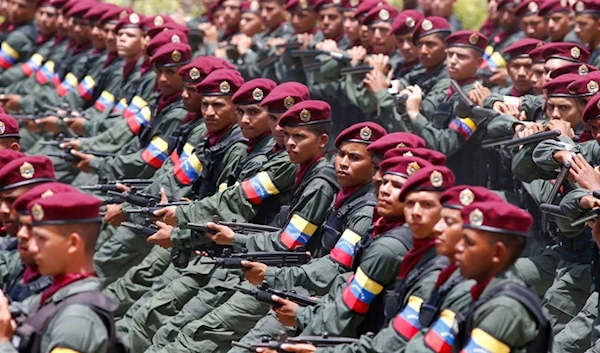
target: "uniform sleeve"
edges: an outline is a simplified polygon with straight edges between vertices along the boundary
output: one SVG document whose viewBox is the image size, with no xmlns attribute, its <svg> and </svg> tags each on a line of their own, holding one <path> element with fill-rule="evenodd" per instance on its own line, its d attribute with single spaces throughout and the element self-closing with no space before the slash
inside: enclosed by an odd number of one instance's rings
<svg viewBox="0 0 600 353">
<path fill-rule="evenodd" d="M 345 80 L 345 92 L 350 102 L 354 105 L 358 107 L 365 113 L 369 113 L 373 112 L 377 110 L 377 100 L 374 94 L 370 92 L 366 87 L 361 90 L 358 89 L 358 84 L 363 81 L 364 75 L 346 75 Z"/>
<path fill-rule="evenodd" d="M 340 238 L 331 253 L 323 257 L 313 260 L 305 265 L 294 267 L 268 267 L 265 275 L 265 279 L 271 287 L 285 289 L 290 289 L 296 287 L 302 287 L 320 296 L 326 295 L 331 287 L 336 277 L 340 274 L 350 270 L 355 252 L 356 245 L 362 237 L 369 236 L 372 222 L 373 207 L 367 205 L 354 215 L 350 217 L 345 224 Z"/>
<path fill-rule="evenodd" d="M 14 276 L 19 272 L 22 265 L 21 259 L 19 253 L 16 251 L 11 251 L 5 250 L 0 252 L 0 282 L 3 286 L 11 282 L 15 278 Z"/>
<path fill-rule="evenodd" d="M 135 137 L 124 118 L 115 123 L 112 127 L 98 135 L 90 138 L 82 138 L 81 149 L 93 150 L 94 151 L 117 152 L 129 141 Z"/>
<path fill-rule="evenodd" d="M 533 151 L 532 157 L 537 166 L 545 171 L 556 172 L 562 165 L 554 159 L 554 154 L 559 151 L 570 151 L 574 153 L 581 153 L 588 162 L 588 163 L 595 164 L 595 158 L 600 152 L 600 146 L 594 141 L 588 141 L 581 144 L 578 144 L 566 136 L 561 136 L 556 140 L 548 140 L 540 142 Z"/>
<path fill-rule="evenodd" d="M 395 102 L 394 97 L 385 90 L 381 90 L 374 95 L 377 102 L 377 114 L 380 118 L 384 124 L 388 132 L 410 132 L 407 124 L 405 119 L 396 111 L 396 106 Z"/>
<path fill-rule="evenodd" d="M 422 137 L 426 141 L 427 147 L 444 153 L 448 158 L 457 152 L 477 130 L 478 126 L 476 122 L 470 118 L 454 118 L 450 123 L 448 128 L 444 129 L 437 128 L 420 113 L 411 124 L 411 130 L 416 134 Z"/>
<path fill-rule="evenodd" d="M 306 247 L 317 230 L 323 223 L 328 210 L 331 206 L 337 192 L 333 186 L 323 179 L 316 178 L 307 185 L 299 199 L 298 203 L 293 206 L 291 217 L 282 232 L 262 233 L 251 236 L 246 243 L 246 246 L 249 251 L 285 251 L 294 250 L 300 247 Z"/>
<path fill-rule="evenodd" d="M 34 44 L 31 38 L 30 38 L 20 30 L 16 30 L 11 32 L 6 39 L 0 45 L 0 73 L 2 73 L 18 63 L 23 62 L 27 56 L 33 49 Z"/>
<path fill-rule="evenodd" d="M 49 322 L 48 327 L 44 333 L 42 341 L 42 352 L 49 353 L 98 352 L 102 352 L 107 351 L 108 335 L 106 327 L 99 316 L 91 309 L 84 305 L 73 304 L 68 306 L 60 312 Z"/>
</svg>

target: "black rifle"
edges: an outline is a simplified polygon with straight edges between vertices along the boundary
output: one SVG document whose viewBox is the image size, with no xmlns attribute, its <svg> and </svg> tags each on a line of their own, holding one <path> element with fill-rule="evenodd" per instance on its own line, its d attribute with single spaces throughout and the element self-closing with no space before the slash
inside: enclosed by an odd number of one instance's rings
<svg viewBox="0 0 600 353">
<path fill-rule="evenodd" d="M 248 289 L 244 287 L 237 285 L 234 286 L 235 289 L 245 294 L 255 297 L 258 301 L 266 303 L 273 306 L 279 306 L 280 304 L 272 300 L 272 296 L 275 295 L 281 298 L 292 301 L 302 307 L 313 306 L 317 305 L 319 301 L 303 296 L 299 295 L 293 291 L 285 291 L 273 289 L 269 287 L 267 282 L 263 282 L 261 285 L 254 288 Z"/>
<path fill-rule="evenodd" d="M 525 137 L 514 139 L 515 138 L 505 139 L 505 138 L 493 140 L 486 140 L 482 141 L 482 148 L 489 148 L 498 146 L 502 146 L 506 148 L 510 148 L 518 146 L 533 143 L 537 143 L 549 139 L 554 139 L 561 135 L 560 130 L 549 130 L 551 131 L 539 132 Z"/>
<path fill-rule="evenodd" d="M 59 158 L 69 162 L 76 163 L 80 161 L 81 159 L 77 157 L 70 153 L 70 150 L 66 151 L 53 153 L 55 152 L 51 152 L 46 155 Z M 88 154 L 92 155 L 96 157 L 114 157 L 118 155 L 114 153 L 101 152 L 95 151 L 82 150 L 84 151 L 80 151 L 81 153 Z"/>
<path fill-rule="evenodd" d="M 471 118 L 490 120 L 495 117 L 501 114 L 491 109 L 483 108 L 476 105 L 472 102 L 466 93 L 462 88 L 455 80 L 451 80 L 451 85 L 458 96 L 461 103 L 465 105 L 469 109 Z"/>
<path fill-rule="evenodd" d="M 543 203 L 539 205 L 540 211 L 554 216 L 556 217 L 565 218 L 570 218 L 561 210 L 560 206 L 546 203 Z"/>
<path fill-rule="evenodd" d="M 545 202 L 549 204 L 554 204 L 555 200 L 559 193 L 561 187 L 568 175 L 569 171 L 571 167 L 571 163 L 569 162 L 565 162 L 562 166 L 560 171 L 551 190 L 548 198 Z"/>
<path fill-rule="evenodd" d="M 340 69 L 340 75 L 342 76 L 346 75 L 365 74 L 373 70 L 373 67 L 370 65 L 358 65 L 360 66 L 348 67 Z"/>
<path fill-rule="evenodd" d="M 144 224 L 136 224 L 128 222 L 123 222 L 122 221 L 121 226 L 131 229 L 136 235 L 140 235 L 146 238 L 154 234 L 158 231 L 158 227 L 155 225 L 150 223 L 144 222 Z"/>
<path fill-rule="evenodd" d="M 264 225 L 249 223 L 238 222 L 234 220 L 231 222 L 226 222 L 220 221 L 218 217 L 214 216 L 213 219 L 213 223 L 229 227 L 235 232 L 244 234 L 266 232 L 274 232 L 281 231 L 280 228 Z M 187 223 L 187 225 L 183 225 L 183 227 L 188 228 L 194 230 L 205 232 L 209 229 L 206 224 L 196 223 Z"/>
<path fill-rule="evenodd" d="M 198 251 L 204 253 L 210 257 L 218 257 L 222 256 L 233 250 L 233 246 L 220 245 L 213 242 L 208 242 L 203 244 L 197 245 L 193 247 L 181 248 L 173 248 L 171 253 L 172 261 L 175 267 L 179 268 L 183 268 L 187 267 L 193 251 Z"/>
<path fill-rule="evenodd" d="M 295 344 L 304 343 L 311 344 L 317 347 L 330 347 L 342 344 L 350 344 L 359 342 L 360 339 L 344 337 L 330 337 L 326 334 L 319 336 L 309 336 L 287 337 L 282 337 L 278 340 L 272 340 L 267 337 L 262 342 L 254 342 L 247 344 L 243 344 L 234 340 L 231 345 L 249 350 L 254 351 L 258 348 L 266 348 L 282 352 L 281 347 L 282 344 Z"/>
<path fill-rule="evenodd" d="M 593 209 L 588 211 L 585 213 L 579 218 L 573 221 L 569 224 L 573 227 L 578 227 L 578 226 L 586 224 L 588 221 L 597 219 L 600 214 L 600 208 L 596 208 L 598 209 Z"/>
<path fill-rule="evenodd" d="M 351 57 L 344 53 L 339 52 L 319 50 L 315 49 L 301 50 L 292 50 L 290 54 L 293 57 L 312 57 L 317 56 L 322 54 L 327 55 L 337 60 L 344 61 L 350 61 Z"/>
<path fill-rule="evenodd" d="M 108 183 L 92 185 L 85 186 L 79 187 L 82 189 L 80 190 L 97 191 L 104 193 L 110 191 L 117 192 L 121 191 L 117 188 L 117 184 L 122 184 L 131 187 L 145 187 L 151 184 L 154 181 L 147 179 L 122 179 L 124 180 L 109 181 Z"/>
<path fill-rule="evenodd" d="M 593 191 L 593 193 L 592 193 L 595 198 L 600 199 L 600 191 Z"/>
<path fill-rule="evenodd" d="M 309 261 L 310 257 L 306 252 L 300 251 L 294 252 L 252 252 L 231 254 L 230 252 L 225 253 L 222 257 L 216 258 L 212 261 L 204 262 L 200 262 L 203 264 L 209 264 L 228 269 L 243 269 L 241 262 L 244 261 L 259 262 L 271 266 L 282 267 L 303 265 Z"/>
<path fill-rule="evenodd" d="M 153 216 L 155 211 L 161 210 L 162 209 L 166 207 L 187 205 L 190 203 L 188 202 L 169 202 L 171 203 L 159 204 L 154 205 L 156 206 L 148 207 L 134 208 L 126 209 L 125 211 L 129 214 L 139 214 Z"/>
<path fill-rule="evenodd" d="M 141 207 L 153 207 L 157 205 L 160 201 L 160 197 L 155 196 L 141 193 L 124 193 L 111 191 L 107 191 L 107 195 L 115 196 L 133 205 Z"/>
</svg>

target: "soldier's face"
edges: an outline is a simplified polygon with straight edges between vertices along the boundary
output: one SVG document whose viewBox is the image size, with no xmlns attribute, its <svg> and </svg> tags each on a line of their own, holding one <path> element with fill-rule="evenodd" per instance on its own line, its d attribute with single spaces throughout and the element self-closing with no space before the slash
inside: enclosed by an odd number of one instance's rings
<svg viewBox="0 0 600 353">
<path fill-rule="evenodd" d="M 409 33 L 401 36 L 396 36 L 397 48 L 399 52 L 400 52 L 407 63 L 414 62 L 418 60 L 419 56 L 419 52 L 417 48 L 414 44 L 412 40 L 412 35 L 413 34 Z"/>
<path fill-rule="evenodd" d="M 296 34 L 311 32 L 316 25 L 317 21 L 317 15 L 313 11 L 305 10 L 293 12 L 291 20 L 291 24 Z"/>
<path fill-rule="evenodd" d="M 311 131 L 305 126 L 294 127 L 284 126 L 284 139 L 286 150 L 287 151 L 291 162 L 298 165 L 303 165 L 311 162 L 316 157 L 320 150 L 324 148 L 328 140 L 328 134 L 317 135 Z"/>
<path fill-rule="evenodd" d="M 442 64 L 446 57 L 446 46 L 445 42 L 440 39 L 437 35 L 433 34 L 418 39 L 417 45 L 418 49 L 419 61 L 423 67 L 427 69 L 434 68 L 439 65 Z"/>
<path fill-rule="evenodd" d="M 142 53 L 144 46 L 143 33 L 140 29 L 136 28 L 123 28 L 118 31 L 117 50 L 118 55 L 124 58 L 128 62 L 137 59 Z"/>
<path fill-rule="evenodd" d="M 62 12 L 60 9 L 57 17 L 56 26 L 59 33 L 59 34 L 64 35 L 67 33 L 68 27 L 68 22 L 66 17 Z"/>
<path fill-rule="evenodd" d="M 244 137 L 250 140 L 258 138 L 265 134 L 270 132 L 268 121 L 268 113 L 266 107 L 259 106 L 258 104 L 253 104 L 251 105 L 238 105 L 238 112 L 237 117 L 240 128 Z"/>
<path fill-rule="evenodd" d="M 422 10 L 426 17 L 432 15 L 432 0 L 417 0 L 418 5 Z"/>
<path fill-rule="evenodd" d="M 518 91 L 522 93 L 528 92 L 531 89 L 532 85 L 531 77 L 533 73 L 532 68 L 532 60 L 529 58 L 517 58 L 510 61 L 508 67 L 508 73 L 511 78 L 513 82 L 514 88 Z"/>
<path fill-rule="evenodd" d="M 92 43 L 95 49 L 104 49 L 105 47 L 105 33 L 102 26 L 98 24 L 96 24 L 92 26 L 91 35 Z"/>
<path fill-rule="evenodd" d="M 544 64 L 542 63 L 536 63 L 532 65 L 532 74 L 531 76 L 532 88 L 536 94 L 542 94 L 542 86 L 544 85 L 545 81 Z"/>
<path fill-rule="evenodd" d="M 40 8 L 39 8 L 36 14 L 36 21 L 39 30 L 41 34 L 51 34 L 55 33 L 57 26 L 57 21 L 58 13 L 55 7 L 49 6 L 45 6 Z"/>
<path fill-rule="evenodd" d="M 260 15 L 265 26 L 270 29 L 274 29 L 278 27 L 285 18 L 284 15 L 284 10 L 281 4 L 277 1 L 260 1 Z"/>
<path fill-rule="evenodd" d="M 178 65 L 177 66 L 161 67 L 159 68 L 155 66 L 155 71 L 157 76 L 156 79 L 160 90 L 165 96 L 169 96 L 182 91 L 183 87 L 183 78 L 178 74 L 178 70 L 182 66 Z"/>
<path fill-rule="evenodd" d="M 494 264 L 501 261 L 500 257 L 504 257 L 506 248 L 501 243 L 497 242 L 486 236 L 484 232 L 466 228 L 463 227 L 462 236 L 456 247 L 456 262 L 461 272 L 462 276 L 468 279 L 473 279 L 480 283 L 485 282 L 493 271 Z"/>
<path fill-rule="evenodd" d="M 436 249 L 438 254 L 449 258 L 453 263 L 456 250 L 456 246 L 460 240 L 462 235 L 462 222 L 461 211 L 459 210 L 448 208 L 442 208 L 441 213 L 441 217 L 434 227 L 433 230 L 436 236 Z"/>
<path fill-rule="evenodd" d="M 422 191 L 416 191 L 408 194 L 404 203 L 404 216 L 414 238 L 417 239 L 423 239 L 433 236 L 433 228 L 440 218 L 440 214 L 442 206 L 439 201 L 440 192 Z"/>
<path fill-rule="evenodd" d="M 182 92 L 182 99 L 184 107 L 188 112 L 193 112 L 200 113 L 202 104 L 202 95 L 197 91 L 195 83 L 185 83 L 184 88 Z"/>
<path fill-rule="evenodd" d="M 550 73 L 554 70 L 560 67 L 570 64 L 570 62 L 568 61 L 556 58 L 552 58 L 547 60 L 544 64 L 544 68 L 545 80 L 546 82 L 550 80 Z"/>
<path fill-rule="evenodd" d="M 202 104 L 201 109 L 207 130 L 214 133 L 221 131 L 235 122 L 237 114 L 237 106 L 231 102 L 231 96 L 206 96 L 202 98 Z"/>
<path fill-rule="evenodd" d="M 20 0 L 8 0 L 8 18 L 10 22 L 15 23 L 20 23 L 35 19 L 36 7 L 36 1 Z"/>
<path fill-rule="evenodd" d="M 382 182 L 379 188 L 378 193 L 377 213 L 387 221 L 391 221 L 403 218 L 404 216 L 404 205 L 399 198 L 401 188 L 407 180 L 397 175 L 387 174 L 382 175 Z"/>
<path fill-rule="evenodd" d="M 455 1 L 453 0 L 433 0 L 432 3 L 432 8 L 431 6 L 432 14 L 433 16 L 437 16 L 445 18 L 449 18 L 452 14 Z"/>
<path fill-rule="evenodd" d="M 34 256 L 29 250 L 29 242 L 31 238 L 31 221 L 32 223 L 31 216 L 19 216 L 19 227 L 18 231 L 16 235 L 18 240 L 18 250 L 23 264 L 29 266 L 35 265 Z"/>
<path fill-rule="evenodd" d="M 375 189 L 376 195 L 379 195 L 379 189 L 381 186 L 383 182 L 383 178 L 381 172 L 380 167 L 382 160 L 381 158 L 374 156 L 373 155 L 372 161 L 373 159 L 373 163 L 374 173 L 372 179 L 372 183 Z"/>
<path fill-rule="evenodd" d="M 264 29 L 260 16 L 250 12 L 246 12 L 241 15 L 240 26 L 240 32 L 247 36 L 251 37 L 263 31 Z"/>
<path fill-rule="evenodd" d="M 360 38 L 361 46 L 365 47 L 366 48 L 371 48 L 370 39 L 370 35 L 369 28 L 365 25 L 361 25 L 360 30 Z"/>
<path fill-rule="evenodd" d="M 359 21 L 355 17 L 355 13 L 352 11 L 347 11 L 343 13 L 344 20 L 343 24 L 344 28 L 344 31 L 349 40 L 352 42 L 358 41 L 360 38 L 360 31 L 361 25 Z"/>
<path fill-rule="evenodd" d="M 547 24 L 543 17 L 536 15 L 531 15 L 529 16 L 524 16 L 521 20 L 521 29 L 527 37 L 541 40 L 545 40 L 548 36 Z"/>
<path fill-rule="evenodd" d="M 324 35 L 326 39 L 336 39 L 343 35 L 343 19 L 341 10 L 336 7 L 331 7 L 319 11 L 319 18 L 320 28 Z"/>
<path fill-rule="evenodd" d="M 452 47 L 447 49 L 447 67 L 450 78 L 458 81 L 470 78 L 475 77 L 476 73 L 482 62 L 481 54 L 476 54 L 474 50 L 462 47 Z"/>
<path fill-rule="evenodd" d="M 241 13 L 240 9 L 241 1 L 239 0 L 228 0 L 223 2 L 222 6 L 223 10 L 223 20 L 227 28 L 234 28 L 238 26 L 241 18 Z"/>
<path fill-rule="evenodd" d="M 341 145 L 336 157 L 335 164 L 337 179 L 341 186 L 344 188 L 358 187 L 364 185 L 370 181 L 373 175 L 373 165 L 370 153 L 367 150 L 367 145 L 362 143 L 346 142 Z"/>
<path fill-rule="evenodd" d="M 0 214 L 2 218 L 2 223 L 5 228 L 7 233 L 11 236 L 16 236 L 18 229 L 18 216 L 17 212 L 13 209 L 13 204 L 16 200 L 18 198 L 30 189 L 31 189 L 31 186 L 22 186 L 17 188 L 1 192 L 0 193 Z"/>
<path fill-rule="evenodd" d="M 573 21 L 573 17 L 570 13 L 556 12 L 548 15 L 546 19 L 547 21 L 547 25 L 548 33 L 550 37 L 552 42 L 558 42 L 563 41 L 564 37 L 569 33 Z"/>
<path fill-rule="evenodd" d="M 586 127 L 590 132 L 598 144 L 600 144 L 600 119 L 596 119 L 586 122 L 585 125 Z"/>
<path fill-rule="evenodd" d="M 519 25 L 519 18 L 514 15 L 515 8 L 504 8 L 499 11 L 500 22 L 499 23 L 502 29 L 507 32 L 513 32 L 517 30 Z"/>
<path fill-rule="evenodd" d="M 283 115 L 283 113 L 279 114 L 272 113 L 268 113 L 268 124 L 272 135 L 274 136 L 276 144 L 280 147 L 284 147 L 285 145 L 284 136 L 284 132 L 283 127 L 281 127 L 278 123 L 279 118 Z"/>
<path fill-rule="evenodd" d="M 70 30 L 72 34 L 74 41 L 78 44 L 82 44 L 86 43 L 90 41 L 92 28 L 89 21 L 83 19 L 77 18 L 71 18 L 72 22 L 72 26 Z"/>
<path fill-rule="evenodd" d="M 78 249 L 83 246 L 82 239 L 78 234 L 62 235 L 60 230 L 60 226 L 54 226 L 46 225 L 32 227 L 30 240 L 28 243 L 28 250 L 32 255 L 38 267 L 39 272 L 43 275 L 54 276 L 64 274 L 71 258 Z"/>
<path fill-rule="evenodd" d="M 109 53 L 113 53 L 117 52 L 117 35 L 115 31 L 116 27 L 116 24 L 105 24 L 104 26 L 105 40 L 105 44 L 107 49 Z"/>
<path fill-rule="evenodd" d="M 545 109 L 547 118 L 553 120 L 562 120 L 571 123 L 572 128 L 576 125 L 581 122 L 581 113 L 578 107 L 577 102 L 574 98 L 552 97 L 547 99 L 546 105 Z"/>
<path fill-rule="evenodd" d="M 391 31 L 391 24 L 386 22 L 380 22 L 373 24 L 368 27 L 369 31 L 370 42 L 372 49 L 373 53 L 378 54 L 384 54 L 388 55 L 392 53 L 395 49 L 396 45 L 396 39 L 394 35 Z"/>
<path fill-rule="evenodd" d="M 582 43 L 588 45 L 596 45 L 598 38 L 598 34 L 600 31 L 600 21 L 596 18 L 589 14 L 582 14 L 575 17 L 575 25 L 574 30 L 577 36 Z"/>
</svg>

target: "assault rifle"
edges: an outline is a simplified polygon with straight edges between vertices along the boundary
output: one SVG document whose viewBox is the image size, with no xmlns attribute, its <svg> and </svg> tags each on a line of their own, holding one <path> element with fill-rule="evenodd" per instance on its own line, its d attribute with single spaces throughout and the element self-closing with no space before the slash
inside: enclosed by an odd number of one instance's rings
<svg viewBox="0 0 600 353">
<path fill-rule="evenodd" d="M 69 152 L 72 150 L 68 150 L 61 152 L 51 152 L 46 155 L 56 157 L 62 159 L 68 162 L 76 163 L 82 160 Z M 79 152 L 86 154 L 92 155 L 96 157 L 114 157 L 118 155 L 114 153 L 92 151 L 84 150 Z"/>
<path fill-rule="evenodd" d="M 502 146 L 506 148 L 510 148 L 518 146 L 533 143 L 537 143 L 549 139 L 555 139 L 562 134 L 561 133 L 560 130 L 549 130 L 551 131 L 539 132 L 525 137 L 514 139 L 516 138 L 512 138 L 506 139 L 505 138 L 492 140 L 484 140 L 481 144 L 483 148 L 489 148 L 498 146 Z"/>
<path fill-rule="evenodd" d="M 260 342 L 253 342 L 248 344 L 244 344 L 234 340 L 231 345 L 255 352 L 257 348 L 266 348 L 283 352 L 280 347 L 284 344 L 293 344 L 304 343 L 311 344 L 317 347 L 330 347 L 342 344 L 350 344 L 359 342 L 360 339 L 344 337 L 329 337 L 327 333 L 326 333 L 321 336 L 316 336 L 280 337 L 279 340 L 272 340 L 267 337 Z"/>
<path fill-rule="evenodd" d="M 158 227 L 150 222 L 151 221 L 147 221 L 142 224 L 136 224 L 129 222 L 123 222 L 122 221 L 121 226 L 131 229 L 136 235 L 144 236 L 142 237 L 147 238 L 150 236 L 154 234 L 158 231 Z"/>
<path fill-rule="evenodd" d="M 82 190 L 92 191 L 96 191 L 104 193 L 110 191 L 117 192 L 121 191 L 117 188 L 117 184 L 121 184 L 125 185 L 129 187 L 145 187 L 151 184 L 154 181 L 147 179 L 124 179 L 122 180 L 110 181 L 106 183 L 102 184 L 90 185 L 81 187 Z"/>
<path fill-rule="evenodd" d="M 302 265 L 306 263 L 310 260 L 310 256 L 305 252 L 300 251 L 292 252 L 254 252 L 238 253 L 224 252 L 223 257 L 214 258 L 214 260 L 200 263 L 203 264 L 215 265 L 222 268 L 231 269 L 241 269 L 245 268 L 241 263 L 244 261 L 258 262 L 266 264 L 268 266 L 285 267 Z"/>
<path fill-rule="evenodd" d="M 166 207 L 188 205 L 189 203 L 190 202 L 186 202 L 180 201 L 182 202 L 173 202 L 162 204 L 156 204 L 155 206 L 149 207 L 134 208 L 126 209 L 125 211 L 129 214 L 139 214 L 149 216 L 154 216 L 154 212 L 162 209 Z"/>
<path fill-rule="evenodd" d="M 299 295 L 293 291 L 285 291 L 269 288 L 268 283 L 264 281 L 261 285 L 251 289 L 248 289 L 239 285 L 235 285 L 234 288 L 239 291 L 245 294 L 250 295 L 254 297 L 259 301 L 274 306 L 279 306 L 280 304 L 272 300 L 272 296 L 275 295 L 281 298 L 292 301 L 299 305 L 303 307 L 318 305 L 318 301 L 304 296 Z"/>
</svg>

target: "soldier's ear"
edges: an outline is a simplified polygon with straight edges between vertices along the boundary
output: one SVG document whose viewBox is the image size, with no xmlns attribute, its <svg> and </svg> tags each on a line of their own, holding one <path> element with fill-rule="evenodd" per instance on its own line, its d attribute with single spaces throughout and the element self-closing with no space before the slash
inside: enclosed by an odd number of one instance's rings
<svg viewBox="0 0 600 353">
<path fill-rule="evenodd" d="M 496 241 L 494 245 L 494 247 L 492 257 L 492 261 L 494 264 L 498 264 L 502 263 L 507 260 L 506 259 L 510 257 L 510 255 L 506 246 L 503 242 L 497 241 Z"/>
<path fill-rule="evenodd" d="M 15 151 L 20 151 L 20 146 L 18 142 L 15 142 L 11 143 L 11 144 L 9 148 Z"/>
<path fill-rule="evenodd" d="M 319 140 L 319 146 L 320 148 L 324 148 L 329 140 L 329 135 L 325 133 L 324 133 L 320 135 Z"/>
</svg>

